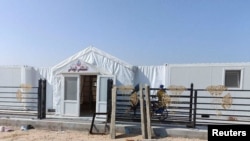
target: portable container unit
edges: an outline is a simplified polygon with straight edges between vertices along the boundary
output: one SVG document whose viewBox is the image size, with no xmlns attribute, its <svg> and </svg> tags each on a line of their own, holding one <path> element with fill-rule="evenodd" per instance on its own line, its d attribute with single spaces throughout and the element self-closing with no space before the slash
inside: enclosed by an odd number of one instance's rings
<svg viewBox="0 0 250 141">
<path fill-rule="evenodd" d="M 195 84 L 193 88 L 198 90 L 198 96 L 197 103 L 204 103 L 202 104 L 197 104 L 197 113 L 201 114 L 197 116 L 205 117 L 214 118 L 230 118 L 230 115 L 238 115 L 240 119 L 244 119 L 244 115 L 250 116 L 249 112 L 246 110 L 249 110 L 249 106 L 243 106 L 250 103 L 250 92 L 245 90 L 250 90 L 250 63 L 214 63 L 208 64 L 170 64 L 166 65 L 167 82 L 167 86 L 175 85 L 176 86 L 183 86 L 189 88 L 191 83 Z M 212 97 L 210 98 L 198 98 L 201 97 Z M 214 89 L 218 89 L 220 91 L 214 91 Z M 220 115 L 228 115 L 228 117 L 222 116 Z M 209 104 L 203 104 L 207 102 Z M 240 111 L 244 109 L 246 111 Z M 236 97 L 235 99 L 232 97 Z"/>
<path fill-rule="evenodd" d="M 32 105 L 35 104 L 27 103 L 30 101 L 26 98 L 33 97 L 37 97 L 37 95 L 33 95 L 29 93 L 37 93 L 37 89 L 33 89 L 32 87 L 37 87 L 36 71 L 33 67 L 25 66 L 0 66 L 0 95 L 1 99 L 0 110 L 6 110 L 10 109 L 15 110 L 36 110 L 36 108 L 34 109 Z"/>
</svg>

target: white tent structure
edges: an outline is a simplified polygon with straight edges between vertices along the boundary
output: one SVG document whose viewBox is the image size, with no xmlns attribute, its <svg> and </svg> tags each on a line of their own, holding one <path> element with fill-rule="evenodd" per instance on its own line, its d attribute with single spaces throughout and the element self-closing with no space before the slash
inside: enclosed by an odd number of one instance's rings
<svg viewBox="0 0 250 141">
<path fill-rule="evenodd" d="M 95 105 L 92 104 L 92 108 L 88 106 L 88 108 L 97 112 L 106 112 L 107 86 L 107 79 L 113 79 L 114 85 L 134 85 L 134 76 L 137 68 L 117 58 L 94 47 L 91 46 L 79 52 L 56 65 L 51 68 L 51 77 L 47 80 L 53 87 L 52 97 L 53 99 L 53 107 L 56 111 L 57 114 L 69 116 L 79 116 L 82 114 L 86 114 L 85 109 L 81 105 L 90 100 L 96 99 Z M 91 93 L 91 97 L 83 93 Z M 47 95 L 52 95 L 48 93 Z M 93 109 L 94 106 L 96 109 Z"/>
<path fill-rule="evenodd" d="M 107 108 L 107 89 L 108 80 L 112 79 L 114 84 L 118 86 L 123 85 L 147 84 L 152 88 L 158 88 L 161 83 L 167 87 L 172 85 L 177 86 L 183 86 L 188 89 L 193 82 L 195 89 L 204 89 L 212 85 L 223 85 L 233 90 L 249 90 L 250 82 L 250 62 L 240 63 L 229 63 L 183 64 L 167 64 L 155 66 L 133 66 L 109 54 L 94 47 L 90 46 L 66 59 L 53 67 L 45 68 L 36 68 L 29 66 L 0 66 L 0 86 L 17 86 L 26 85 L 34 87 L 38 86 L 38 79 L 47 79 L 46 94 L 46 111 L 55 110 L 56 114 L 60 116 L 88 117 L 94 114 L 92 112 L 106 112 Z M 0 110 L 9 108 L 10 103 L 2 101 L 0 105 Z M 246 97 L 246 93 L 234 93 L 239 97 Z M 26 104 L 27 105 L 12 105 L 15 106 L 23 106 L 25 110 L 30 105 Z M 19 92 L 19 89 L 9 89 L 8 91 Z M 151 91 L 151 94 L 155 94 L 155 91 Z M 2 87 L 0 90 L 5 91 Z M 4 96 L 9 97 L 6 93 Z M 249 104 L 249 101 L 244 102 Z M 34 93 L 38 91 L 35 89 Z M 208 111 L 201 111 L 205 113 Z M 12 99 L 7 99 L 8 101 Z"/>
</svg>

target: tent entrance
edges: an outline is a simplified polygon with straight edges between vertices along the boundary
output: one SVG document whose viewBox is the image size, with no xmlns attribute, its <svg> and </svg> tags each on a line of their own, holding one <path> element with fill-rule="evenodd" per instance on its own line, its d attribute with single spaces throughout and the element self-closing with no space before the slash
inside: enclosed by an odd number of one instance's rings
<svg viewBox="0 0 250 141">
<path fill-rule="evenodd" d="M 92 116 L 95 111 L 96 107 L 96 87 L 97 75 L 81 75 L 80 78 L 80 111 L 80 117 Z"/>
</svg>

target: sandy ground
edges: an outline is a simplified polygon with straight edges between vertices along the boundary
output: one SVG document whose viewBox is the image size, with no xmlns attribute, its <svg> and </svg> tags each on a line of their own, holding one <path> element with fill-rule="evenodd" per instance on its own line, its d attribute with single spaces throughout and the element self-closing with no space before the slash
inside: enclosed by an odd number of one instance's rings
<svg viewBox="0 0 250 141">
<path fill-rule="evenodd" d="M 113 140 L 124 141 L 146 141 L 146 139 L 143 140 L 141 135 L 126 135 L 117 133 L 116 135 L 116 139 L 110 139 L 110 135 L 96 135 L 90 134 L 86 132 L 76 131 L 70 131 L 72 130 L 66 131 L 54 131 L 44 130 L 32 129 L 25 131 L 21 131 L 21 130 L 17 128 L 13 128 L 14 130 L 10 132 L 0 132 L 0 141 L 109 141 Z M 169 137 L 165 137 L 165 138 L 152 139 L 153 141 L 155 140 L 174 141 L 207 141 L 207 140 L 184 138 Z"/>
</svg>

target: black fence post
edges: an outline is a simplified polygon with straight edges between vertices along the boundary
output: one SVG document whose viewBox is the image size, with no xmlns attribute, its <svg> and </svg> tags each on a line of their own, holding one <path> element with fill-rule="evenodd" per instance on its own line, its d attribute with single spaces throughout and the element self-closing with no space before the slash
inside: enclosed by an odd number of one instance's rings
<svg viewBox="0 0 250 141">
<path fill-rule="evenodd" d="M 189 109 L 190 107 L 189 112 L 189 121 L 191 124 L 192 118 L 192 114 L 193 100 L 193 83 L 191 83 L 190 92 L 190 105 Z"/>
<path fill-rule="evenodd" d="M 37 100 L 37 105 L 38 103 L 37 108 L 37 118 L 39 119 L 43 118 L 41 116 L 41 98 L 42 84 L 42 79 L 39 79 L 38 83 L 38 87 Z"/>
<path fill-rule="evenodd" d="M 46 118 L 46 80 L 44 80 L 42 81 L 42 85 L 41 100 L 41 118 L 44 119 Z"/>
<path fill-rule="evenodd" d="M 193 122 L 192 127 L 195 128 L 196 126 L 196 115 L 197 101 L 197 92 L 198 94 L 197 90 L 195 90 L 194 99 L 194 107 L 193 118 Z"/>
<path fill-rule="evenodd" d="M 112 101 L 112 96 L 111 98 L 112 94 L 113 80 L 112 79 L 108 79 L 107 90 L 107 114 L 108 112 L 107 117 L 107 123 L 110 123 L 111 115 L 111 111 L 112 105 L 111 107 Z"/>
</svg>

